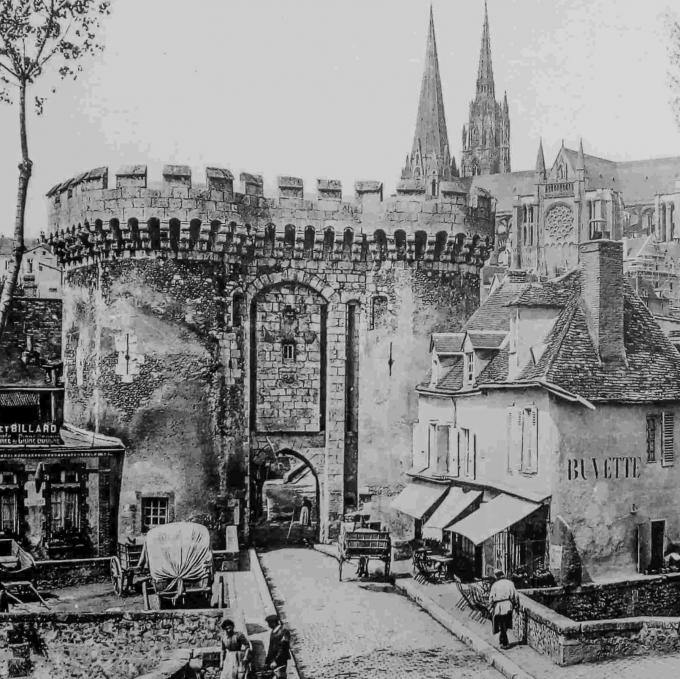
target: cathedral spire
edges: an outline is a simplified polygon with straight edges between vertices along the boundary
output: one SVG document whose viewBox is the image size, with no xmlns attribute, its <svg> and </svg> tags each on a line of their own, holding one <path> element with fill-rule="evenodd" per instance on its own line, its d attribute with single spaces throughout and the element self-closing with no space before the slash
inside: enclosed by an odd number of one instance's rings
<svg viewBox="0 0 680 679">
<path fill-rule="evenodd" d="M 452 173 L 442 91 L 437 52 L 432 5 L 430 7 L 429 27 L 416 125 L 411 155 L 409 161 L 402 174 L 402 178 L 409 179 L 436 178 L 437 186 L 440 180 L 450 180 Z M 428 181 L 428 191 L 432 182 Z"/>
<path fill-rule="evenodd" d="M 542 143 L 542 138 L 539 143 L 539 147 L 538 151 L 535 171 L 539 180 L 546 180 L 546 170 L 544 154 Z"/>
<path fill-rule="evenodd" d="M 477 84 L 477 94 L 487 94 L 494 98 L 495 93 L 492 62 L 487 2 L 485 0 L 484 9 L 484 21 L 482 35 Z"/>
</svg>

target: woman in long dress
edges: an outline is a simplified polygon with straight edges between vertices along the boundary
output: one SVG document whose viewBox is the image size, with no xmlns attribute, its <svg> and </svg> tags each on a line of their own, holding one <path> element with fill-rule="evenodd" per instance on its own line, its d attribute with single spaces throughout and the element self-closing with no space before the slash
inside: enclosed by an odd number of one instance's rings
<svg viewBox="0 0 680 679">
<path fill-rule="evenodd" d="M 223 631 L 221 639 L 222 651 L 222 671 L 219 679 L 249 679 L 252 653 L 252 647 L 250 642 L 246 636 L 241 632 L 236 632 L 234 622 L 229 619 L 224 619 L 221 625 Z"/>
</svg>

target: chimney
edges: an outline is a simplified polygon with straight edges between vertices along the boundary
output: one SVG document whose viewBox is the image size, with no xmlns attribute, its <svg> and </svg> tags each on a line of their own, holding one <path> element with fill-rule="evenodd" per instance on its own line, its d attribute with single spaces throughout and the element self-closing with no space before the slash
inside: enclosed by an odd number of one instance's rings
<svg viewBox="0 0 680 679">
<path fill-rule="evenodd" d="M 625 361 L 624 330 L 624 305 L 623 244 L 618 241 L 600 239 L 580 244 L 579 252 L 582 269 L 582 279 L 581 292 L 589 333 L 603 363 Z"/>
</svg>

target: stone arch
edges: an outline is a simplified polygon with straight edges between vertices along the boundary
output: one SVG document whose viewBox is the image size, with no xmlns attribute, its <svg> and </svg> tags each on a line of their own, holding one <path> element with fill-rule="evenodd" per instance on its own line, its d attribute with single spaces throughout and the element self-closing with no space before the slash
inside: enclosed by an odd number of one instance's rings
<svg viewBox="0 0 680 679">
<path fill-rule="evenodd" d="M 139 222 L 137 218 L 131 217 L 128 221 L 128 228 L 130 232 L 130 240 L 133 248 L 137 248 L 141 246 L 140 241 L 140 235 Z"/>
<path fill-rule="evenodd" d="M 123 245 L 123 238 L 120 227 L 120 221 L 116 218 L 112 218 L 109 223 L 110 227 L 111 233 L 112 238 L 116 247 L 121 248 Z"/>
<path fill-rule="evenodd" d="M 291 224 L 287 224 L 284 228 L 284 245 L 286 249 L 292 251 L 295 245 L 296 230 L 295 226 Z"/>
<path fill-rule="evenodd" d="M 354 239 L 354 233 L 351 227 L 346 227 L 343 234 L 343 259 L 351 259 L 352 254 L 352 250 Z"/>
<path fill-rule="evenodd" d="M 181 226 L 180 220 L 176 218 L 171 218 L 169 221 L 169 241 L 170 247 L 173 252 L 177 253 L 179 249 Z"/>
<path fill-rule="evenodd" d="M 329 258 L 333 254 L 335 239 L 335 229 L 331 226 L 329 226 L 324 229 L 323 240 L 323 254 L 324 258 Z"/>
<path fill-rule="evenodd" d="M 425 255 L 427 248 L 427 234 L 424 230 L 420 230 L 415 232 L 415 259 L 422 259 Z"/>
<path fill-rule="evenodd" d="M 407 249 L 406 231 L 400 229 L 395 231 L 394 235 L 396 254 L 398 260 L 402 260 L 406 259 Z"/>
<path fill-rule="evenodd" d="M 381 260 L 386 259 L 387 255 L 387 238 L 384 230 L 380 229 L 376 229 L 374 233 L 373 240 L 377 250 L 377 255 L 376 259 Z"/>
<path fill-rule="evenodd" d="M 200 239 L 201 220 L 196 218 L 190 221 L 189 228 L 189 248 L 193 249 L 197 247 Z"/>
<path fill-rule="evenodd" d="M 318 276 L 309 272 L 292 269 L 287 269 L 282 271 L 265 274 L 253 281 L 246 287 L 245 292 L 246 297 L 249 302 L 261 291 L 267 288 L 276 286 L 282 283 L 293 282 L 308 286 L 323 297 L 327 303 L 339 302 L 339 294 L 321 278 Z"/>
</svg>

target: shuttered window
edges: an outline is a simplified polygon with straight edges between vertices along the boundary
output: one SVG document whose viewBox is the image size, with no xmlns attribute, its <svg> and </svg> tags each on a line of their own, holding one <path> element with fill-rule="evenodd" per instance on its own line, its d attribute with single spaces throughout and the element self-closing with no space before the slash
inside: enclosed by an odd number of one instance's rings
<svg viewBox="0 0 680 679">
<path fill-rule="evenodd" d="M 662 415 L 662 466 L 670 466 L 674 464 L 674 413 L 670 412 L 664 412 Z"/>
<path fill-rule="evenodd" d="M 436 423 L 430 423 L 428 428 L 428 432 L 427 463 L 428 468 L 432 466 L 436 463 Z"/>
<path fill-rule="evenodd" d="M 457 477 L 460 475 L 460 457 L 461 435 L 461 431 L 454 427 L 450 427 L 449 432 L 449 450 L 448 473 L 450 476 Z"/>
<path fill-rule="evenodd" d="M 508 471 L 515 471 L 519 469 L 521 462 L 522 440 L 522 409 L 515 407 L 511 407 L 507 409 L 507 465 Z"/>
<path fill-rule="evenodd" d="M 445 424 L 436 425 L 436 437 L 437 443 L 436 447 L 437 451 L 436 456 L 436 472 L 443 474 L 447 473 L 448 460 L 449 456 L 449 425 Z"/>
<path fill-rule="evenodd" d="M 428 464 L 427 458 L 428 454 L 427 450 L 426 427 L 419 421 L 413 425 L 413 459 L 412 464 L 414 469 L 419 470 L 426 468 Z"/>
<path fill-rule="evenodd" d="M 657 416 L 648 414 L 646 422 L 647 459 L 647 462 L 656 462 L 656 442 L 657 434 L 656 432 Z"/>
<path fill-rule="evenodd" d="M 522 438 L 521 471 L 524 473 L 537 473 L 538 433 L 538 415 L 536 406 L 531 406 L 522 410 Z"/>
</svg>

